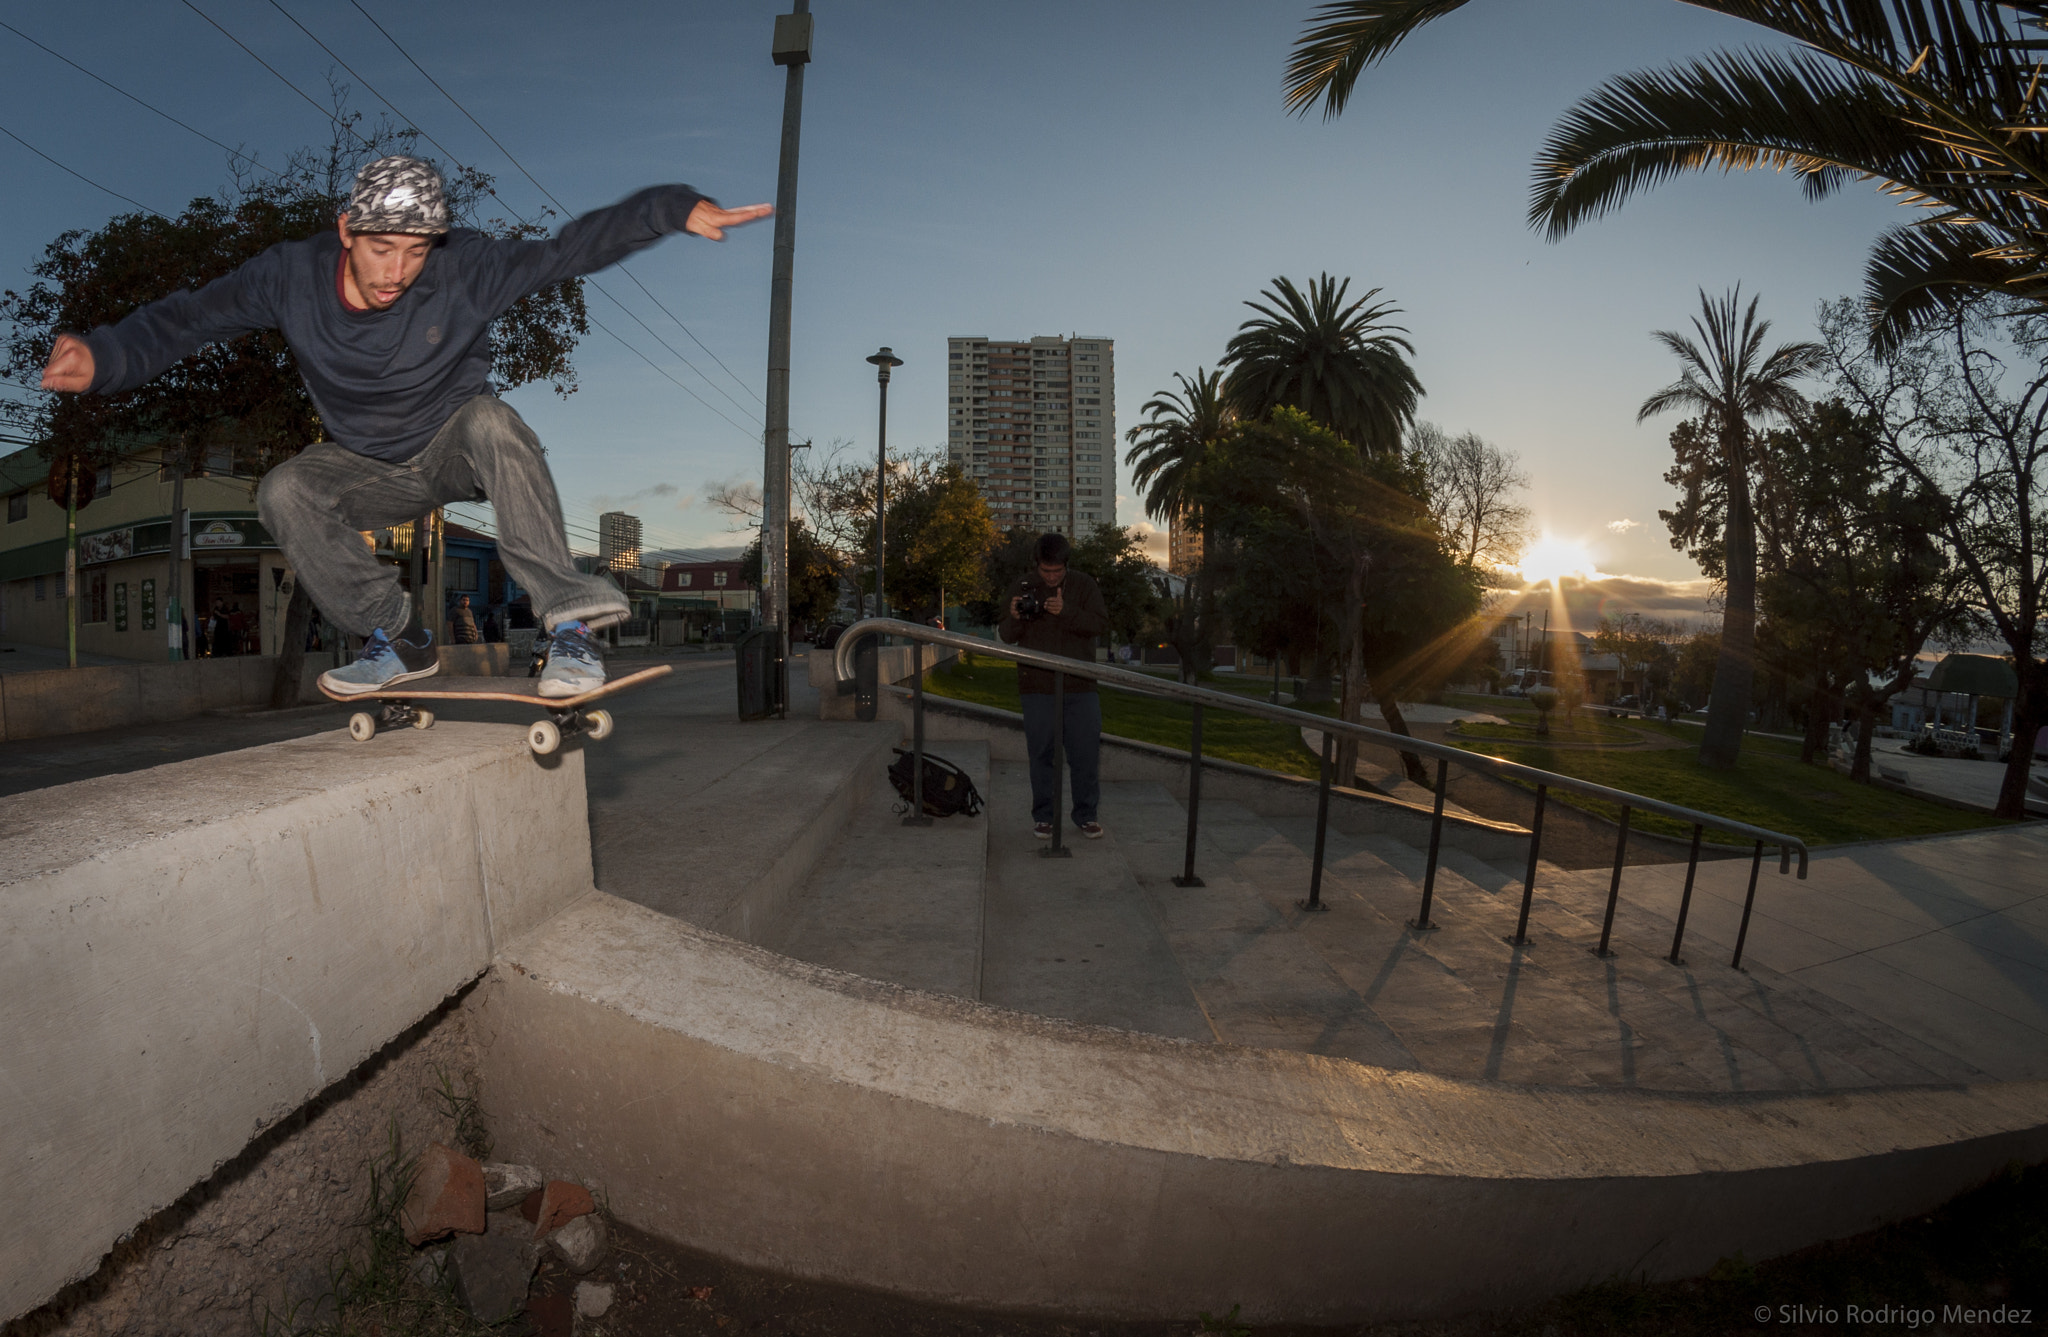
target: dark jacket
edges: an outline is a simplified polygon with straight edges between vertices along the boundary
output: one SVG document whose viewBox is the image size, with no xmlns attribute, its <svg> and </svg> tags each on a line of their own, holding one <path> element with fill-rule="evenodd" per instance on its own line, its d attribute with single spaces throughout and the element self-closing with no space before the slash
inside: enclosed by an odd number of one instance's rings
<svg viewBox="0 0 2048 1337">
<path fill-rule="evenodd" d="M 522 298 L 568 279 L 600 270 L 684 227 L 701 195 L 685 185 L 653 187 L 572 221 L 550 240 L 501 240 L 470 229 L 455 229 L 430 251 L 416 282 L 386 311 L 351 311 L 336 290 L 342 247 L 335 231 L 273 246 L 240 268 L 195 290 L 171 294 L 85 336 L 96 363 L 90 393 L 113 394 L 139 387 L 203 345 L 263 329 L 278 329 L 290 347 L 329 438 L 358 454 L 400 463 L 421 451 L 461 405 L 490 390 L 491 322 Z"/>
<path fill-rule="evenodd" d="M 1059 588 L 1064 597 L 1062 614 L 1048 614 L 1026 621 L 1008 613 L 1009 598 L 1027 589 L 1044 599 L 1053 593 L 1034 572 L 1019 585 L 1001 596 L 1005 612 L 997 631 L 1003 641 L 1029 649 L 1094 662 L 1097 638 L 1108 630 L 1109 620 L 1099 587 L 1091 577 L 1070 567 Z M 1052 671 L 1019 665 L 1019 692 L 1050 694 L 1054 689 Z M 1065 692 L 1094 692 L 1096 688 L 1093 679 L 1065 674 Z"/>
</svg>

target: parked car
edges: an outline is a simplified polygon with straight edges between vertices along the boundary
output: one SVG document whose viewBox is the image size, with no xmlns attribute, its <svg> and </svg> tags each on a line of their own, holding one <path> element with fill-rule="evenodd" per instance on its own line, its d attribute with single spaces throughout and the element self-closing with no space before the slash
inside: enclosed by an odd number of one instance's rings
<svg viewBox="0 0 2048 1337">
<path fill-rule="evenodd" d="M 1633 713 L 1640 713 L 1642 708 L 1636 695 L 1628 694 L 1617 698 L 1607 704 L 1610 717 L 1625 717 Z"/>
</svg>

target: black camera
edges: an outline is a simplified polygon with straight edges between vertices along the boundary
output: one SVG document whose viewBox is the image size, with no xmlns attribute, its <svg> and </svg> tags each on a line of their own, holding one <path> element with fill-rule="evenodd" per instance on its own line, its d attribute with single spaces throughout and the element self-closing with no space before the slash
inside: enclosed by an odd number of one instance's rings
<svg viewBox="0 0 2048 1337">
<path fill-rule="evenodd" d="M 1019 597 L 1016 607 L 1016 615 L 1020 620 L 1029 621 L 1037 619 L 1045 615 L 1047 611 L 1043 599 L 1035 591 L 1027 589 Z"/>
</svg>

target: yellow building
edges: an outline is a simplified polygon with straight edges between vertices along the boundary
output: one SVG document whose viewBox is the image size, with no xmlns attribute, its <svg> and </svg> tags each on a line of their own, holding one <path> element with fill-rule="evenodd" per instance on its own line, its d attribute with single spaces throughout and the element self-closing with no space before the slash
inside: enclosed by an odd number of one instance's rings
<svg viewBox="0 0 2048 1337">
<path fill-rule="evenodd" d="M 78 512 L 78 647 L 81 653 L 141 661 L 167 660 L 171 642 L 167 603 L 175 585 L 188 622 L 196 610 L 224 609 L 231 623 L 240 612 L 240 633 L 219 636 L 221 653 L 274 654 L 290 592 L 284 558 L 257 518 L 253 479 L 234 476 L 232 459 L 223 452 L 183 484 L 186 542 L 174 561 L 171 550 L 173 481 L 156 450 L 144 448 L 99 474 L 93 500 Z M 66 515 L 48 496 L 48 462 L 31 447 L 0 459 L 0 487 L 7 507 L 0 528 L 0 642 L 63 648 L 66 644 Z"/>
</svg>

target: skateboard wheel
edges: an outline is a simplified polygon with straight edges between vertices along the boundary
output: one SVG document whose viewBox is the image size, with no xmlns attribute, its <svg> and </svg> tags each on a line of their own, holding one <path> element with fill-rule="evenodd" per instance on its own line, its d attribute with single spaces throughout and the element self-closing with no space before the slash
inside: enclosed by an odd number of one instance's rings
<svg viewBox="0 0 2048 1337">
<path fill-rule="evenodd" d="M 614 720 L 608 711 L 601 709 L 586 712 L 585 717 L 587 732 L 592 740 L 601 740 L 609 736 L 614 730 Z"/>
<path fill-rule="evenodd" d="M 542 720 L 534 723 L 528 731 L 527 739 L 530 748 L 536 755 L 547 755 L 556 751 L 561 741 L 560 729 L 551 721 Z"/>
<path fill-rule="evenodd" d="M 377 727 L 377 722 L 374 716 L 366 712 L 356 712 L 350 716 L 348 728 L 352 738 L 359 742 L 367 741 L 373 737 Z"/>
<path fill-rule="evenodd" d="M 411 724 L 414 729 L 423 730 L 430 729 L 434 725 L 436 718 L 435 714 L 431 710 L 415 709 Z"/>
</svg>

